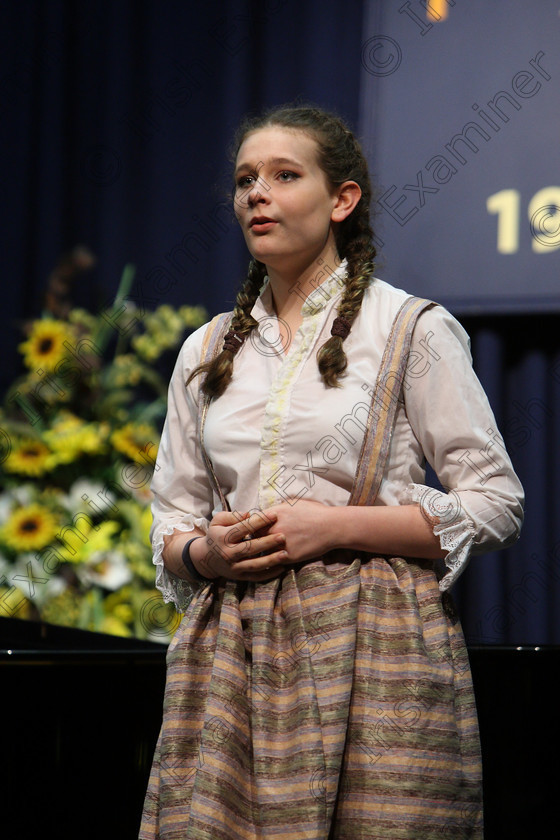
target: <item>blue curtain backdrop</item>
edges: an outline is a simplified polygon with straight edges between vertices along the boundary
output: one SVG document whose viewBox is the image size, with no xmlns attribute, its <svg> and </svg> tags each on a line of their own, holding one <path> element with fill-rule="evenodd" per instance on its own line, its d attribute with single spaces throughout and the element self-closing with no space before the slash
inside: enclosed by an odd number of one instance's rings
<svg viewBox="0 0 560 840">
<path fill-rule="evenodd" d="M 228 207 L 229 169 L 227 146 L 241 115 L 297 98 L 336 110 L 357 129 L 360 122 L 361 53 L 372 32 L 364 30 L 365 4 L 358 0 L 330 3 L 295 0 L 205 4 L 174 1 L 95 0 L 80 2 L 12 0 L 1 5 L 2 121 L 3 267 L 2 392 L 17 373 L 20 322 L 40 313 L 47 277 L 61 256 L 81 243 L 93 251 L 97 262 L 74 289 L 74 303 L 98 311 L 113 299 L 125 263 L 136 265 L 136 280 L 130 296 L 139 307 L 150 309 L 160 304 L 202 303 L 212 315 L 229 307 L 248 258 Z M 486 389 L 527 494 L 527 516 L 521 539 L 509 551 L 474 559 L 455 591 L 469 643 L 560 643 L 560 559 L 560 539 L 556 517 L 560 501 L 555 478 L 559 474 L 558 411 L 560 384 L 560 358 L 557 315 L 484 316 L 460 317 L 472 337 L 475 366 Z M 381 274 L 384 279 L 406 289 L 407 278 Z M 426 15 L 425 3 L 412 3 L 414 14 Z"/>
</svg>

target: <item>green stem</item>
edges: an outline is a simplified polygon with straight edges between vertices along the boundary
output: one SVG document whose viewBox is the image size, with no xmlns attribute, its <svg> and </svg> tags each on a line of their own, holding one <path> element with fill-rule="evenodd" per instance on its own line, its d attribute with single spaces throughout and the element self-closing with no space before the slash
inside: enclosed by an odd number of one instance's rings
<svg viewBox="0 0 560 840">
<path fill-rule="evenodd" d="M 123 271 L 117 292 L 113 303 L 111 307 L 107 312 L 100 315 L 97 327 L 92 337 L 95 345 L 103 352 L 105 350 L 110 339 L 111 331 L 115 328 L 114 324 L 131 289 L 136 271 L 135 267 L 131 264 L 127 264 Z M 120 334 L 117 344 L 122 343 Z"/>
</svg>

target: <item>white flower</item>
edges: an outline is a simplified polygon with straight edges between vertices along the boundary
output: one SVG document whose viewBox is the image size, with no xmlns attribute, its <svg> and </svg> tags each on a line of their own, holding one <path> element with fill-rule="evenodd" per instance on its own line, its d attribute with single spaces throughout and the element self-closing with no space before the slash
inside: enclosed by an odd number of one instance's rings
<svg viewBox="0 0 560 840">
<path fill-rule="evenodd" d="M 11 492 L 13 499 L 17 504 L 25 507 L 31 504 L 34 500 L 35 495 L 31 485 L 22 485 L 12 489 Z"/>
<path fill-rule="evenodd" d="M 100 586 L 113 592 L 132 580 L 133 574 L 129 567 L 126 556 L 120 551 L 116 550 L 93 552 L 87 562 L 76 566 L 76 573 L 83 583 Z"/>
<path fill-rule="evenodd" d="M 95 482 L 85 478 L 80 478 L 73 484 L 65 498 L 64 503 L 67 509 L 73 514 L 84 511 L 88 513 L 91 518 L 97 514 L 101 514 L 114 505 L 116 497 L 110 492 L 99 482 Z"/>
<path fill-rule="evenodd" d="M 0 523 L 3 523 L 8 520 L 11 514 L 15 501 L 11 493 L 6 492 L 0 495 Z"/>
<path fill-rule="evenodd" d="M 46 570 L 33 553 L 25 553 L 18 556 L 7 576 L 11 584 L 17 586 L 26 598 L 39 607 L 47 600 L 59 594 L 67 588 L 67 584 L 63 578 Z"/>
</svg>

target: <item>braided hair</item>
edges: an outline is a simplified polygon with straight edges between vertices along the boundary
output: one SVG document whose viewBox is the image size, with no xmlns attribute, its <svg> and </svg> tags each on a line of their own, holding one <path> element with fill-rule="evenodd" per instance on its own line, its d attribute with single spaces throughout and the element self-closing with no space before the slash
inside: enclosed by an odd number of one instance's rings
<svg viewBox="0 0 560 840">
<path fill-rule="evenodd" d="M 339 258 L 347 260 L 347 271 L 343 291 L 330 337 L 317 352 L 318 369 L 326 387 L 336 387 L 348 366 L 343 344 L 360 309 L 364 294 L 373 277 L 375 252 L 373 244 L 369 210 L 371 198 L 371 188 L 367 163 L 357 139 L 340 118 L 319 108 L 298 106 L 283 106 L 267 112 L 261 116 L 244 120 L 237 131 L 232 149 L 232 158 L 235 159 L 241 145 L 249 134 L 266 127 L 280 127 L 304 132 L 315 140 L 317 145 L 317 161 L 331 187 L 335 188 L 347 181 L 357 181 L 362 194 L 352 213 L 335 226 L 334 236 Z M 226 336 L 223 350 L 211 361 L 196 368 L 191 374 L 187 383 L 200 373 L 207 373 L 202 388 L 208 396 L 219 396 L 224 392 L 232 377 L 235 353 L 258 323 L 250 314 L 266 276 L 266 265 L 253 259 L 249 265 L 247 277 L 237 296 L 229 331 Z"/>
</svg>

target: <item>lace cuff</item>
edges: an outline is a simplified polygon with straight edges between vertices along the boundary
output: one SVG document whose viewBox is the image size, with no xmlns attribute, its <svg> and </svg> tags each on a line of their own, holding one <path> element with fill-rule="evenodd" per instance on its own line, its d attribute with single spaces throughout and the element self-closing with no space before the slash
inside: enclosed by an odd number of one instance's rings
<svg viewBox="0 0 560 840">
<path fill-rule="evenodd" d="M 185 612 L 195 592 L 206 584 L 202 582 L 198 585 L 193 584 L 169 571 L 164 564 L 162 556 L 164 545 L 164 536 L 170 535 L 175 531 L 188 532 L 198 528 L 206 533 L 208 528 L 208 521 L 203 518 L 196 518 L 192 516 L 187 516 L 184 521 L 172 523 L 159 527 L 153 538 L 153 562 L 156 566 L 156 577 L 155 586 L 162 594 L 164 602 L 173 602 L 178 612 Z"/>
<path fill-rule="evenodd" d="M 446 493 L 424 485 L 410 484 L 403 493 L 402 504 L 418 504 L 426 520 L 432 525 L 434 534 L 439 537 L 441 548 L 447 552 L 444 562 L 447 571 L 439 582 L 440 591 L 447 591 L 467 566 L 473 541 L 476 535 L 476 528 L 474 522 L 462 507 L 459 495 L 455 490 Z"/>
</svg>

